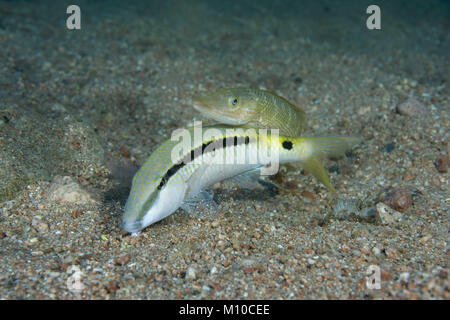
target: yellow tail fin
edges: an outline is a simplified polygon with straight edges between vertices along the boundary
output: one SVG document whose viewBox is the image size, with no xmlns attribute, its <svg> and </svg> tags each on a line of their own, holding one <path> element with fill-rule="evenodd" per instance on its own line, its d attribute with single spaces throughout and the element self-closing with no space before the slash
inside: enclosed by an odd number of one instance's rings
<svg viewBox="0 0 450 320">
<path fill-rule="evenodd" d="M 343 156 L 347 150 L 351 149 L 355 145 L 360 142 L 359 138 L 343 136 L 332 136 L 328 137 L 322 137 L 304 138 L 304 141 L 310 145 L 311 151 L 311 156 L 318 158 L 328 157 L 326 158 L 338 157 Z"/>
</svg>

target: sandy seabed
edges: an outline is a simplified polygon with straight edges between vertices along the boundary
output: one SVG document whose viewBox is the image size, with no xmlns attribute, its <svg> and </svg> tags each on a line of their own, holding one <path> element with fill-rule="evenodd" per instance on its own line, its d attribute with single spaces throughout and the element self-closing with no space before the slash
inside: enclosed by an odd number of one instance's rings
<svg viewBox="0 0 450 320">
<path fill-rule="evenodd" d="M 449 192 L 448 167 L 449 89 L 449 4 L 443 1 L 380 2 L 383 29 L 370 31 L 365 26 L 365 1 L 258 2 L 171 1 L 125 5 L 119 2 L 78 1 L 82 14 L 82 29 L 69 31 L 65 28 L 66 1 L 5 1 L 0 7 L 0 298 L 9 299 L 417 299 L 449 299 Z M 336 134 L 361 137 L 362 143 L 344 159 L 324 162 L 339 196 L 334 197 L 309 174 L 296 167 L 284 165 L 274 179 L 280 189 L 246 191 L 228 181 L 213 187 L 218 210 L 206 208 L 204 215 L 189 215 L 180 210 L 168 218 L 144 230 L 138 238 L 122 233 L 121 218 L 132 175 L 149 154 L 175 130 L 202 118 L 192 107 L 191 96 L 219 88 L 240 86 L 271 89 L 304 109 L 308 117 L 305 134 L 315 136 Z M 380 289 L 369 289 L 366 284 L 366 274 L 372 265 L 380 272 Z M 397 219 L 383 219 L 379 215 L 380 202 L 396 209 Z M 409 104 L 400 104 L 410 97 Z"/>
</svg>

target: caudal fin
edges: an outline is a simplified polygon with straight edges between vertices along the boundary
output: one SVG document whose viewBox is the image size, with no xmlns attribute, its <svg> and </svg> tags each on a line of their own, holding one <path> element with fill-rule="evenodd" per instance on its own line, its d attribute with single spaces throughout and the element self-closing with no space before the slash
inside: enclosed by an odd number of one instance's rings
<svg viewBox="0 0 450 320">
<path fill-rule="evenodd" d="M 341 136 L 331 136 L 329 137 L 322 137 L 304 138 L 305 143 L 308 145 L 309 152 L 312 157 L 319 158 L 323 158 L 325 157 L 330 158 L 343 156 L 347 150 L 351 149 L 355 145 L 361 141 L 361 139 L 353 137 Z"/>
</svg>

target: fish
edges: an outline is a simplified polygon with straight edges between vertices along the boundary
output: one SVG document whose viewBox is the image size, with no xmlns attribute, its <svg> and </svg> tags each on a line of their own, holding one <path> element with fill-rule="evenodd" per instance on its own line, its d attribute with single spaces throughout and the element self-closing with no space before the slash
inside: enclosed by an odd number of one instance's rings
<svg viewBox="0 0 450 320">
<path fill-rule="evenodd" d="M 265 90 L 249 88 L 231 88 L 227 89 L 220 89 L 207 94 L 194 96 L 192 100 L 194 108 L 199 111 L 205 116 L 220 123 L 231 125 L 246 125 L 257 128 L 278 128 L 281 134 L 294 137 L 300 136 L 304 128 L 305 118 L 305 112 L 300 108 L 294 105 L 284 98 Z"/>
<path fill-rule="evenodd" d="M 134 176 L 129 196 L 125 205 L 122 221 L 123 229 L 135 235 L 148 226 L 166 218 L 180 208 L 187 210 L 190 204 L 200 201 L 213 201 L 206 189 L 218 182 L 259 170 L 263 174 L 276 174 L 276 163 L 298 162 L 334 193 L 336 192 L 330 182 L 326 171 L 320 161 L 324 157 L 336 157 L 342 155 L 359 141 L 358 138 L 342 136 L 318 137 L 292 137 L 279 135 L 277 130 L 257 129 L 245 126 L 237 127 L 221 125 L 200 128 L 196 127 L 182 130 L 179 136 L 173 134 L 171 138 L 161 144 L 148 158 Z"/>
</svg>

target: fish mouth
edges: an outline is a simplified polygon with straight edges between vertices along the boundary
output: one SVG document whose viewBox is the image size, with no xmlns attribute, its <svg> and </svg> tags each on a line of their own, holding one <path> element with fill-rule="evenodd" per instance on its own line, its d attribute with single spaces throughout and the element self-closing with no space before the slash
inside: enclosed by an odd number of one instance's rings
<svg viewBox="0 0 450 320">
<path fill-rule="evenodd" d="M 142 222 L 140 221 L 123 221 L 122 224 L 122 228 L 126 231 L 132 234 L 135 234 L 142 230 Z"/>
<path fill-rule="evenodd" d="M 194 109 L 195 109 L 201 113 L 205 116 L 220 123 L 232 125 L 240 124 L 239 113 L 235 113 L 224 110 L 219 107 L 215 106 L 213 101 L 209 102 L 208 100 L 203 97 L 199 97 L 192 100 Z"/>
<path fill-rule="evenodd" d="M 197 96 L 192 99 L 193 105 L 195 109 L 201 112 L 211 110 L 211 105 L 207 102 L 205 98 L 201 96 Z"/>
</svg>

